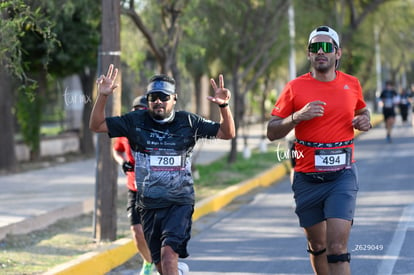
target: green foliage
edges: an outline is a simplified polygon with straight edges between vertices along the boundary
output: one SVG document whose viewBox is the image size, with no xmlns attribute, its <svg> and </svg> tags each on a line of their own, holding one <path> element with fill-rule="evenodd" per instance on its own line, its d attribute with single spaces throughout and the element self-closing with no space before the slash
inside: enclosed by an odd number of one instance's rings
<svg viewBox="0 0 414 275">
<path fill-rule="evenodd" d="M 40 132 L 41 136 L 55 136 L 62 132 L 62 127 L 58 126 L 54 127 L 41 127 Z"/>
<path fill-rule="evenodd" d="M 122 33 L 121 31 L 122 51 L 121 60 L 133 71 L 137 72 L 145 70 L 144 64 L 147 52 L 139 49 L 145 48 L 145 44 L 142 35 L 136 27 L 132 25 L 129 18 L 121 17 L 121 25 Z"/>
<path fill-rule="evenodd" d="M 44 15 L 40 9 L 34 9 L 20 0 L 11 0 L 9 1 L 2 1 L 0 5 L 0 12 L 3 16 L 2 24 L 0 24 L 0 59 L 1 65 L 5 67 L 13 76 L 24 82 L 28 80 L 27 75 L 28 63 L 24 61 L 23 55 L 26 53 L 24 39 L 28 34 L 32 34 L 39 39 L 47 42 L 49 46 L 57 42 L 51 30 L 52 23 Z M 46 58 L 49 51 L 50 47 L 46 47 Z"/>
<path fill-rule="evenodd" d="M 77 0 L 69 1 L 44 1 L 43 8 L 47 14 L 51 17 L 54 23 L 53 30 L 60 42 L 59 47 L 55 47 L 51 53 L 51 59 L 48 66 L 48 71 L 53 75 L 62 77 L 81 72 L 87 68 L 96 68 L 97 64 L 98 48 L 100 43 L 101 35 L 100 25 L 101 19 L 101 9 L 99 1 Z"/>
<path fill-rule="evenodd" d="M 414 54 L 412 50 L 414 43 L 414 34 L 412 30 L 412 27 L 414 23 L 414 10 L 412 1 L 389 1 L 380 8 L 378 12 L 374 13 L 372 17 L 373 24 L 378 28 L 379 34 L 381 56 L 383 76 L 383 82 L 388 79 L 394 79 L 397 84 L 397 88 L 404 84 L 402 79 L 405 73 L 408 77 L 408 87 L 410 82 L 414 82 Z M 372 38 L 374 28 L 371 28 Z"/>
<path fill-rule="evenodd" d="M 47 86 L 42 87 L 43 91 L 38 91 L 31 76 L 48 73 L 54 76 L 64 76 L 76 73 L 82 72 L 88 68 L 96 69 L 98 47 L 100 40 L 100 3 L 96 1 L 81 0 L 63 1 L 49 1 L 43 0 L 34 2 L 21 0 L 2 1 L 0 8 L 2 13 L 8 15 L 0 26 L 0 36 L 8 39 L 0 39 L 0 61 L 20 82 L 21 87 L 18 88 L 16 115 L 25 141 L 32 150 L 37 150 L 39 146 L 40 123 L 43 107 L 43 101 L 40 97 L 45 97 Z"/>
<path fill-rule="evenodd" d="M 178 28 L 182 30 L 176 58 L 182 76 L 190 76 L 195 79 L 201 75 L 216 75 L 223 72 L 226 76 L 226 83 L 232 90 L 230 72 L 239 65 L 240 86 L 248 93 L 246 110 L 261 111 L 260 101 L 264 96 L 273 104 L 277 95 L 272 91 L 280 91 L 279 86 L 287 81 L 288 38 L 286 1 L 243 0 L 237 1 L 191 0 L 173 1 L 180 11 Z M 100 24 L 101 16 L 100 1 L 88 0 L 63 0 L 51 1 L 7 0 L 0 2 L 0 8 L 3 18 L 0 25 L 0 65 L 10 71 L 26 86 L 24 94 L 30 94 L 27 89 L 31 84 L 30 76 L 47 65 L 48 73 L 58 77 L 96 67 L 100 37 Z M 306 57 L 306 46 L 309 32 L 318 25 L 332 25 L 343 37 L 350 29 L 353 37 L 346 43 L 340 69 L 352 68 L 355 75 L 362 80 L 362 84 L 371 89 L 375 86 L 375 67 L 373 61 L 374 47 L 373 34 L 374 24 L 381 28 L 382 57 L 384 73 L 393 74 L 393 78 L 400 79 L 405 72 L 414 79 L 412 66 L 414 38 L 411 30 L 414 9 L 411 1 L 378 1 L 292 0 L 295 9 L 296 59 L 298 74 L 308 71 L 309 67 Z M 131 80 L 145 79 L 154 72 L 154 61 L 144 38 L 129 20 L 124 20 L 122 27 L 122 60 L 134 74 L 128 73 Z M 163 12 L 172 6 L 172 1 L 158 1 L 143 0 L 135 2 L 135 7 L 159 47 L 173 41 L 166 31 L 170 22 L 163 17 Z M 352 6 L 357 17 L 369 13 L 368 20 L 361 20 L 356 27 L 352 25 Z M 255 78 L 255 73 L 259 72 L 266 60 L 273 60 L 261 77 Z M 266 94 L 263 89 L 264 78 L 270 78 L 271 95 Z M 140 84 L 138 80 L 132 85 L 123 87 L 134 92 Z M 366 8 L 377 3 L 385 3 L 379 10 Z M 125 7 L 130 1 L 121 1 Z M 185 81 L 185 85 L 191 86 L 191 81 Z M 271 42 L 271 47 L 266 47 L 267 42 Z M 169 52 L 162 52 L 170 58 Z M 249 87 L 248 82 L 253 82 Z"/>
<path fill-rule="evenodd" d="M 54 34 L 51 30 L 52 24 L 48 17 L 44 14 L 40 8 L 27 4 L 21 0 L 11 0 L 9 1 L 2 1 L 0 7 L 0 12 L 3 18 L 0 28 L 0 65 L 4 67 L 13 77 L 19 80 L 20 85 L 17 89 L 17 111 L 16 115 L 23 135 L 23 139 L 35 153 L 39 150 L 39 128 L 41 113 L 41 105 L 38 105 L 42 100 L 35 92 L 37 88 L 37 83 L 28 77 L 28 72 L 32 66 L 42 66 L 43 68 L 48 64 L 50 50 L 58 43 Z M 33 50 L 32 54 L 38 58 L 27 60 L 28 50 L 32 46 Z"/>
<path fill-rule="evenodd" d="M 17 118 L 20 125 L 24 143 L 29 146 L 32 152 L 39 152 L 40 140 L 40 127 L 39 129 L 41 115 L 41 111 L 40 106 L 42 106 L 40 97 L 36 95 L 37 83 L 33 83 L 30 85 L 21 85 L 18 90 L 17 105 L 18 112 L 17 113 Z"/>
</svg>

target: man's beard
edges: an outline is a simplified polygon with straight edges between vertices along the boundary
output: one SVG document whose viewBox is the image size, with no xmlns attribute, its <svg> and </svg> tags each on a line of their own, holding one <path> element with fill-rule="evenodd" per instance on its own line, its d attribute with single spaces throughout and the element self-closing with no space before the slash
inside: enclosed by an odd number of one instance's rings
<svg viewBox="0 0 414 275">
<path fill-rule="evenodd" d="M 157 120 L 162 120 L 170 116 L 171 114 L 171 112 L 167 112 L 165 108 L 164 108 L 160 105 L 156 105 L 156 107 L 155 105 L 151 111 L 150 109 L 150 113 L 153 118 Z M 164 110 L 164 112 L 160 111 L 157 111 L 160 109 Z"/>
<path fill-rule="evenodd" d="M 156 120 L 163 120 L 171 115 L 171 112 L 167 113 L 157 113 L 153 112 L 151 113 L 153 118 Z"/>
<path fill-rule="evenodd" d="M 149 113 L 150 115 L 156 122 L 161 123 L 166 123 L 172 121 L 174 118 L 174 109 L 173 109 L 168 112 L 167 111 L 158 113 L 153 110 L 149 110 Z M 157 106 L 154 106 L 155 108 L 156 110 Z M 163 110 L 165 110 L 164 107 Z"/>
<path fill-rule="evenodd" d="M 332 69 L 335 65 L 336 64 L 332 64 L 330 60 L 328 60 L 328 63 L 324 63 L 320 64 L 317 60 L 313 61 L 313 66 L 316 71 L 320 73 L 325 73 Z"/>
<path fill-rule="evenodd" d="M 315 67 L 314 65 L 315 70 L 320 73 L 325 73 L 329 71 L 331 67 L 332 66 L 320 66 L 316 65 Z"/>
</svg>

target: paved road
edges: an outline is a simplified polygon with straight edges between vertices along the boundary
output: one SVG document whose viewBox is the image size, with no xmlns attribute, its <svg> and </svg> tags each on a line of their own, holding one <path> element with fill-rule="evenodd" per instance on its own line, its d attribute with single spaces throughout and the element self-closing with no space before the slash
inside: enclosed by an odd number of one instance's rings
<svg viewBox="0 0 414 275">
<path fill-rule="evenodd" d="M 352 274 L 377 275 L 402 274 L 414 274 L 414 133 L 412 128 L 399 126 L 394 129 L 394 137 L 392 145 L 385 142 L 385 130 L 380 126 L 361 136 L 356 142 L 356 155 L 360 178 L 360 189 L 355 220 L 349 243 L 349 249 L 352 254 Z M 192 275 L 205 275 L 228 274 L 235 275 L 280 274 L 290 274 L 295 275 L 312 274 L 306 251 L 306 241 L 295 217 L 289 179 L 285 180 L 260 192 L 241 198 L 237 202 L 220 212 L 200 219 L 195 226 L 196 233 L 190 242 L 190 257 L 184 260 L 189 266 Z"/>
</svg>

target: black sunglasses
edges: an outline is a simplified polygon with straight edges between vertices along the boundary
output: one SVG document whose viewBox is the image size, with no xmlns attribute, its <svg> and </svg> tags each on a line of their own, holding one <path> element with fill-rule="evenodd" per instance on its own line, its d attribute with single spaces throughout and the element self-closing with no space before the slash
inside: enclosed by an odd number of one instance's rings
<svg viewBox="0 0 414 275">
<path fill-rule="evenodd" d="M 171 97 L 168 95 L 162 92 L 152 92 L 154 93 L 150 93 L 147 97 L 147 100 L 150 102 L 154 102 L 158 99 L 163 102 L 169 101 Z"/>
<path fill-rule="evenodd" d="M 327 42 L 314 42 L 316 43 L 311 43 L 308 48 L 311 53 L 317 53 L 322 47 L 323 52 L 326 53 L 330 53 L 334 52 L 335 48 L 336 48 L 333 43 Z"/>
</svg>

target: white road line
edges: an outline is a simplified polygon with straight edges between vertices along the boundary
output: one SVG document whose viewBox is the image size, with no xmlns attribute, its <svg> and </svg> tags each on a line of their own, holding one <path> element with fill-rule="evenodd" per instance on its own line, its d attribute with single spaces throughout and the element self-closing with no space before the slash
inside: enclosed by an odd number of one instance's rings
<svg viewBox="0 0 414 275">
<path fill-rule="evenodd" d="M 382 258 L 383 258 L 377 272 L 378 275 L 391 275 L 393 271 L 396 261 L 397 261 L 406 236 L 407 229 L 414 227 L 414 204 L 406 206 L 400 219 L 397 227 L 393 237 L 387 250 L 385 254 Z"/>
</svg>

